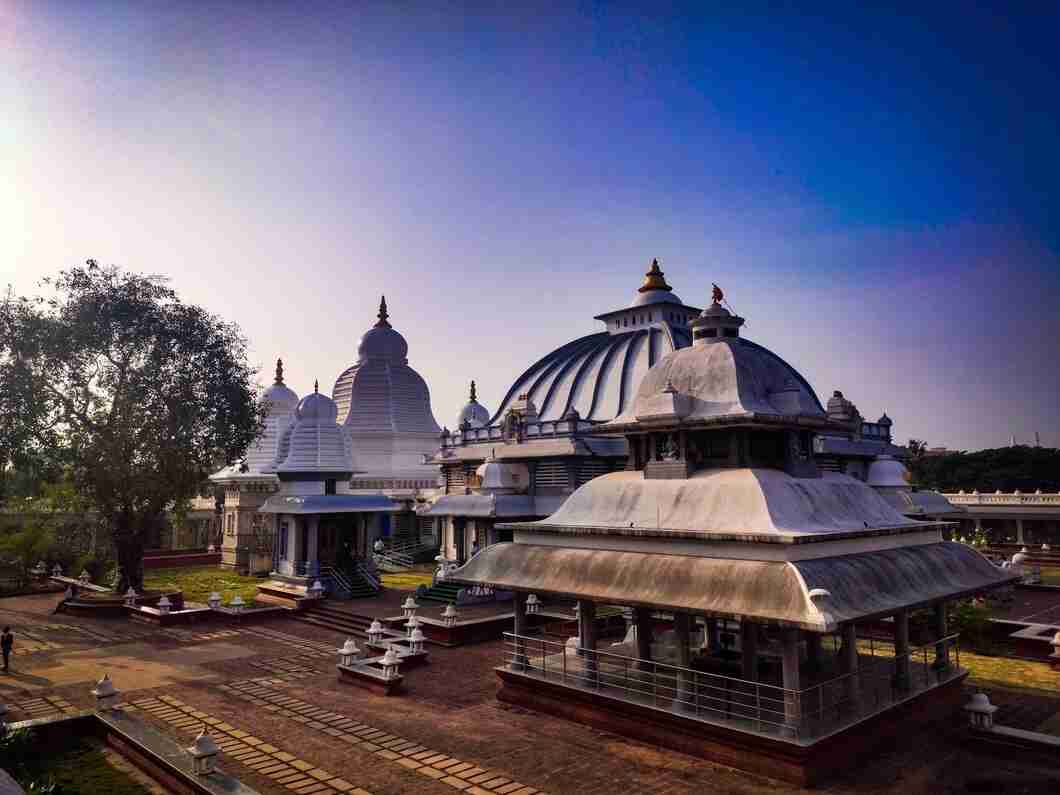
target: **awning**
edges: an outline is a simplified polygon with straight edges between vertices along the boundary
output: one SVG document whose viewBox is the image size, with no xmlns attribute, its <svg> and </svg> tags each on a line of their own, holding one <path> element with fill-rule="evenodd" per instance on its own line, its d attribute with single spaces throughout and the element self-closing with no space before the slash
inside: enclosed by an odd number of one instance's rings
<svg viewBox="0 0 1060 795">
<path fill-rule="evenodd" d="M 402 508 L 384 495 L 326 495 L 288 496 L 274 495 L 269 497 L 258 510 L 263 513 L 302 514 L 326 514 L 392 512 L 398 511 Z"/>
<path fill-rule="evenodd" d="M 447 578 L 453 582 L 489 585 L 498 589 L 589 600 L 600 603 L 647 607 L 791 626 L 818 632 L 834 632 L 839 623 L 859 621 L 964 596 L 1011 583 L 1018 578 L 994 566 L 979 553 L 961 543 L 942 543 L 796 562 L 757 561 L 501 543 L 488 546 Z M 809 591 L 822 588 L 831 594 L 811 601 Z"/>
<path fill-rule="evenodd" d="M 440 498 L 420 515 L 503 518 L 548 516 L 555 512 L 567 496 L 491 495 L 445 495 Z"/>
</svg>

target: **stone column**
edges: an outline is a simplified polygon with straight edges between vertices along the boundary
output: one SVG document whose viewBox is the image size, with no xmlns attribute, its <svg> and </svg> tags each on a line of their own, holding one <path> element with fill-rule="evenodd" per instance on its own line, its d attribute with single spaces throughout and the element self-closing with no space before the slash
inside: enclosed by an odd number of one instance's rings
<svg viewBox="0 0 1060 795">
<path fill-rule="evenodd" d="M 934 611 L 935 629 L 937 637 L 940 641 L 948 635 L 947 626 L 947 607 L 945 602 L 939 602 L 934 607 Z M 934 667 L 938 670 L 944 670 L 949 667 L 949 655 L 948 644 L 945 642 L 938 642 L 935 647 L 935 656 Z"/>
<path fill-rule="evenodd" d="M 595 625 L 596 611 L 595 603 L 583 600 L 578 603 L 579 609 L 578 613 L 579 643 L 580 653 L 584 659 L 587 679 L 587 683 L 591 686 L 596 684 L 598 669 L 596 654 L 596 629 Z"/>
<path fill-rule="evenodd" d="M 691 618 L 689 614 L 681 612 L 674 612 L 674 637 L 677 653 L 676 664 L 678 668 L 676 679 L 676 697 L 682 708 L 688 708 L 695 700 L 694 676 L 688 671 L 691 662 L 690 639 Z"/>
<path fill-rule="evenodd" d="M 304 560 L 304 554 L 302 534 L 301 529 L 306 518 L 296 515 L 290 515 L 289 532 L 288 560 L 290 569 L 289 573 L 292 577 L 296 575 L 298 562 Z"/>
<path fill-rule="evenodd" d="M 982 531 L 982 519 L 976 516 L 975 521 L 974 527 L 976 532 Z"/>
<path fill-rule="evenodd" d="M 634 622 L 636 630 L 637 656 L 640 660 L 646 661 L 651 660 L 651 644 L 653 637 L 653 628 L 650 608 L 639 607 L 634 609 Z"/>
<path fill-rule="evenodd" d="M 1021 547 L 1025 543 L 1023 518 L 1018 518 L 1015 520 L 1016 524 L 1016 541 Z"/>
<path fill-rule="evenodd" d="M 319 573 L 318 543 L 319 537 L 319 516 L 314 515 L 307 518 L 308 531 L 307 535 L 306 564 L 306 573 L 307 577 L 316 577 Z"/>
<path fill-rule="evenodd" d="M 758 625 L 744 618 L 741 622 L 742 678 L 747 681 L 757 681 Z"/>
<path fill-rule="evenodd" d="M 800 722 L 800 705 L 799 700 L 800 680 L 799 659 L 800 633 L 798 629 L 792 628 L 782 629 L 782 666 L 784 694 L 784 721 L 791 729 L 793 733 L 797 735 Z"/>
<path fill-rule="evenodd" d="M 910 680 L 909 639 L 908 611 L 902 610 L 894 614 L 895 656 L 895 687 L 901 690 L 907 688 Z"/>
<path fill-rule="evenodd" d="M 527 666 L 528 661 L 525 652 L 525 640 L 522 639 L 527 635 L 528 625 L 526 606 L 527 593 L 515 592 L 513 600 L 514 614 L 514 633 L 516 637 L 513 640 L 513 658 L 512 667 L 516 670 L 524 670 Z"/>
<path fill-rule="evenodd" d="M 713 618 L 708 618 L 705 622 L 705 630 L 707 638 L 707 645 L 711 655 L 716 655 L 721 651 L 718 620 Z"/>
<path fill-rule="evenodd" d="M 847 679 L 847 697 L 852 710 L 855 714 L 860 713 L 860 689 L 859 660 L 857 648 L 857 641 L 856 624 L 850 622 L 842 627 L 842 658 L 844 674 L 851 674 Z"/>
</svg>

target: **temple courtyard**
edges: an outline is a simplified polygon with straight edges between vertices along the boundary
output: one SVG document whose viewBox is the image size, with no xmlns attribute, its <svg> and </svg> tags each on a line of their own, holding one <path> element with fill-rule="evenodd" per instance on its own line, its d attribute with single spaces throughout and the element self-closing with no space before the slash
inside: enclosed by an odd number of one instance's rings
<svg viewBox="0 0 1060 795">
<path fill-rule="evenodd" d="M 226 628 L 209 625 L 163 628 L 115 620 L 53 615 L 57 595 L 47 594 L 0 600 L 0 622 L 11 625 L 17 641 L 11 673 L 0 676 L 0 696 L 11 722 L 93 708 L 92 685 L 105 672 L 115 682 L 126 711 L 185 744 L 207 723 L 223 752 L 218 766 L 263 793 L 336 793 L 587 793 L 795 792 L 799 789 L 728 769 L 708 762 L 497 702 L 495 668 L 504 656 L 501 640 L 457 648 L 430 646 L 430 664 L 407 672 L 403 695 L 384 697 L 338 681 L 334 663 L 343 635 L 287 618 Z M 997 757 L 967 744 L 965 717 L 956 716 L 950 725 L 880 749 L 877 758 L 818 789 L 825 792 L 874 792 L 1057 791 L 1060 772 Z M 961 662 L 973 672 L 967 691 L 983 686 L 999 709 L 998 723 L 1060 735 L 1060 674 L 1039 663 L 984 657 L 965 652 Z"/>
</svg>

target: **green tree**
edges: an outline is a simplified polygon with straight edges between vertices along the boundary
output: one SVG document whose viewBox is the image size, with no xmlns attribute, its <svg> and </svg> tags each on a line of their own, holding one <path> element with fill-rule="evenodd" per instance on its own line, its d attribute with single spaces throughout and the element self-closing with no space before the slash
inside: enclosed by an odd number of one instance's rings
<svg viewBox="0 0 1060 795">
<path fill-rule="evenodd" d="M 260 431 L 262 419 L 252 371 L 246 360 L 246 343 L 238 328 L 193 305 L 184 304 L 162 278 L 126 272 L 88 260 L 86 266 L 69 269 L 44 283 L 51 297 L 7 299 L 0 309 L 0 407 L 4 420 L 17 424 L 0 441 L 0 454 L 14 460 L 31 453 L 66 463 L 76 485 L 111 531 L 119 570 L 118 589 L 141 588 L 144 540 L 164 522 L 167 509 L 180 510 L 197 491 L 216 461 L 237 461 Z"/>
</svg>

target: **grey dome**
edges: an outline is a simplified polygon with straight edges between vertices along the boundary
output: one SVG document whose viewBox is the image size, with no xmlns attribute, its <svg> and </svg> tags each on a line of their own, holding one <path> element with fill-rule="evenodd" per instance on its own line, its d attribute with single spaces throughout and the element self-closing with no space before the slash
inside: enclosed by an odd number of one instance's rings
<svg viewBox="0 0 1060 795">
<path fill-rule="evenodd" d="M 385 297 L 380 305 L 379 322 L 361 338 L 358 363 L 345 370 L 336 381 L 332 393 L 337 410 L 337 422 L 352 431 L 423 433 L 437 435 L 440 429 L 431 411 L 429 390 L 424 380 L 407 363 L 407 344 L 402 336 L 389 325 Z"/>
<path fill-rule="evenodd" d="M 334 401 L 326 396 L 315 391 L 315 392 L 303 398 L 299 403 L 296 410 L 296 419 L 320 422 L 335 422 L 337 417 L 337 407 Z"/>
<path fill-rule="evenodd" d="M 683 305 L 683 302 L 675 293 L 661 290 L 652 290 L 645 292 L 641 292 L 637 294 L 629 306 L 636 307 L 662 303 L 671 303 Z"/>
<path fill-rule="evenodd" d="M 688 404 L 687 412 L 682 415 L 685 420 L 750 414 L 795 415 L 823 415 L 824 411 L 813 389 L 803 377 L 780 357 L 763 347 L 743 338 L 723 338 L 708 344 L 698 344 L 669 353 L 641 381 L 632 410 L 617 421 L 628 422 L 639 416 L 650 416 L 657 411 L 658 397 L 668 390 L 675 390 Z"/>
<path fill-rule="evenodd" d="M 296 419 L 284 432 L 279 442 L 275 464 L 270 469 L 279 473 L 291 472 L 308 473 L 347 473 L 352 471 L 352 459 L 347 441 L 340 426 L 336 422 L 337 408 L 334 402 L 325 395 L 315 392 L 301 400 L 296 411 Z"/>
<path fill-rule="evenodd" d="M 691 335 L 687 328 L 661 323 L 634 331 L 614 334 L 602 332 L 577 339 L 553 351 L 526 370 L 509 389 L 490 424 L 498 422 L 521 394 L 526 394 L 537 407 L 539 421 L 561 420 L 573 407 L 583 420 L 604 421 L 612 419 L 629 407 L 637 384 L 653 365 L 669 353 L 691 345 Z"/>
<path fill-rule="evenodd" d="M 490 413 L 486 408 L 476 401 L 469 401 L 461 410 L 458 416 L 456 426 L 458 428 L 462 427 L 466 423 L 473 428 L 485 427 L 489 423 L 490 417 Z"/>
</svg>

